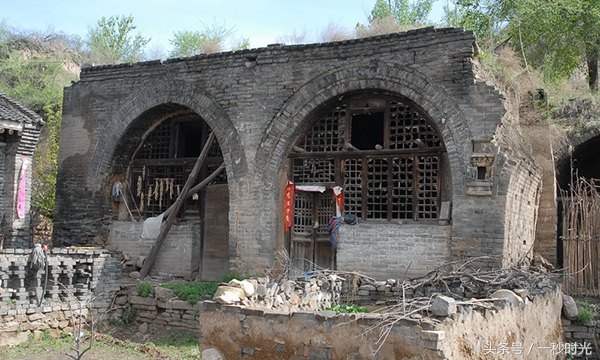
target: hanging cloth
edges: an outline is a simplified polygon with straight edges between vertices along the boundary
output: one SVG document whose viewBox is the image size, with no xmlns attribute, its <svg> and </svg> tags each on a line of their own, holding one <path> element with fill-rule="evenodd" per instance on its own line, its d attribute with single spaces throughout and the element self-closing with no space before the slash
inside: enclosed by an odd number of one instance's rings
<svg viewBox="0 0 600 360">
<path fill-rule="evenodd" d="M 20 173 L 17 201 L 17 215 L 19 219 L 25 218 L 26 196 L 27 172 L 29 163 L 29 159 L 25 157 L 21 157 L 22 164 Z"/>
<path fill-rule="evenodd" d="M 111 196 L 113 200 L 114 201 L 121 202 L 124 200 L 122 191 L 123 187 L 122 182 L 118 181 L 113 184 L 111 191 Z"/>
<path fill-rule="evenodd" d="M 151 217 L 146 219 L 143 224 L 142 235 L 141 237 L 147 239 L 155 239 L 159 237 L 162 221 L 165 213 L 163 213 L 155 217 Z"/>
<path fill-rule="evenodd" d="M 337 249 L 337 247 L 339 236 L 339 229 L 342 223 L 342 219 L 339 217 L 334 216 L 330 218 L 327 230 L 330 232 L 330 239 L 333 249 Z"/>
</svg>

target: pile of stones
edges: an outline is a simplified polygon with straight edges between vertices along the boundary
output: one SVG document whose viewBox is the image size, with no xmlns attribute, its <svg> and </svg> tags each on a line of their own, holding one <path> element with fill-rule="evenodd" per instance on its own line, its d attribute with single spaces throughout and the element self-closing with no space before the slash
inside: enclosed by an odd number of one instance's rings
<svg viewBox="0 0 600 360">
<path fill-rule="evenodd" d="M 309 274 L 293 279 L 275 281 L 267 277 L 254 278 L 240 281 L 235 279 L 226 284 L 220 284 L 212 300 L 223 304 L 230 305 L 237 304 L 252 308 L 259 308 L 287 312 L 302 310 L 313 311 L 330 308 L 335 303 L 339 303 L 343 285 L 345 279 L 335 274 Z"/>
</svg>

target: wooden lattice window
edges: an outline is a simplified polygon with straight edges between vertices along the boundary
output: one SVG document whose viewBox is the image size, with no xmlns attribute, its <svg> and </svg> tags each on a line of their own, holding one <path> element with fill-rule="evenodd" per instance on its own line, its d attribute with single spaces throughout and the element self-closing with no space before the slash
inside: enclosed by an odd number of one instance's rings
<svg viewBox="0 0 600 360">
<path fill-rule="evenodd" d="M 291 179 L 297 184 L 317 184 L 329 187 L 340 185 L 344 191 L 344 212 L 354 214 L 363 219 L 384 220 L 437 220 L 441 195 L 441 158 L 445 150 L 441 139 L 432 123 L 420 109 L 409 102 L 398 98 L 381 96 L 372 98 L 366 97 L 349 98 L 335 105 L 331 110 L 315 119 L 296 143 L 290 157 Z"/>
<path fill-rule="evenodd" d="M 130 183 L 134 198 L 134 204 L 143 216 L 150 217 L 155 216 L 164 212 L 175 202 L 193 167 L 209 135 L 211 130 L 205 122 L 197 116 L 185 116 L 187 117 L 166 120 L 150 132 L 133 157 L 130 164 Z M 218 143 L 215 139 L 210 149 L 194 185 L 201 181 L 217 169 L 224 159 Z M 200 204 L 202 200 L 202 193 L 188 198 L 184 203 L 179 215 L 182 219 L 187 214 L 202 212 Z M 224 183 L 228 182 L 224 171 L 212 182 L 217 183 Z"/>
</svg>

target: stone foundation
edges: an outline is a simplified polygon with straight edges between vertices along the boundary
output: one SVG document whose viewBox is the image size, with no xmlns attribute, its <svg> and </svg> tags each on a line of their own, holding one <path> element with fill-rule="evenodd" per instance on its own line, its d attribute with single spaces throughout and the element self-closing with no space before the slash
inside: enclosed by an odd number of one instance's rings
<svg viewBox="0 0 600 360">
<path fill-rule="evenodd" d="M 223 359 L 347 359 L 424 359 L 480 359 L 487 356 L 491 359 L 544 358 L 554 358 L 552 344 L 564 344 L 560 320 L 560 312 L 562 305 L 562 293 L 556 290 L 544 295 L 537 296 L 531 301 L 515 306 L 508 305 L 482 311 L 471 306 L 463 307 L 450 317 L 438 317 L 431 315 L 402 317 L 383 314 L 336 314 L 330 311 L 284 313 L 238 306 L 222 305 L 212 302 L 204 302 L 204 310 L 200 316 L 201 348 L 206 351 L 218 352 Z M 390 323 L 389 333 L 382 332 L 381 322 L 386 318 Z"/>
<path fill-rule="evenodd" d="M 57 336 L 64 330 L 72 331 L 71 310 L 79 312 L 80 305 L 84 306 L 80 313 L 88 317 L 88 310 L 92 311 L 96 320 L 107 312 L 111 304 L 112 297 L 119 288 L 121 276 L 120 254 L 105 250 L 73 249 L 52 249 L 47 255 L 47 265 L 38 270 L 32 268 L 30 257 L 33 249 L 6 249 L 0 251 L 0 346 L 26 341 L 30 332 L 37 332 L 43 330 L 50 330 L 51 334 Z M 46 270 L 48 275 L 46 280 Z"/>
</svg>

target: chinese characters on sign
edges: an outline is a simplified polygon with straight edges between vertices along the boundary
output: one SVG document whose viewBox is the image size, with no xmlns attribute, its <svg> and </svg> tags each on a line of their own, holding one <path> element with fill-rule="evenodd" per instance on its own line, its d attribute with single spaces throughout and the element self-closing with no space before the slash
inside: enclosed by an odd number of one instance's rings
<svg viewBox="0 0 600 360">
<path fill-rule="evenodd" d="M 553 356 L 564 355 L 580 356 L 585 355 L 587 356 L 592 355 L 592 347 L 591 343 L 584 342 L 583 344 L 579 343 L 553 343 L 548 346 L 538 346 L 531 344 L 528 346 L 519 342 L 515 342 L 513 343 L 500 343 L 495 346 L 490 343 L 485 343 L 483 349 L 483 355 L 506 355 L 510 354 L 527 356 L 531 353 L 533 349 L 539 349 L 548 350 Z"/>
<path fill-rule="evenodd" d="M 294 191 L 294 184 L 288 180 L 285 190 L 284 195 L 284 221 L 285 231 L 287 231 L 291 228 L 293 221 L 293 213 Z"/>
</svg>

